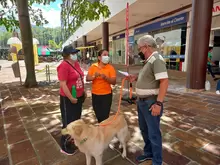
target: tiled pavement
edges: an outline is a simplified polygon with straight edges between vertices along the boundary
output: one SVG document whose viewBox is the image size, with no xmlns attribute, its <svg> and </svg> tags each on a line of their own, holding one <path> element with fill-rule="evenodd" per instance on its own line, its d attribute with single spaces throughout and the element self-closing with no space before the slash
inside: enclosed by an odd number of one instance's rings
<svg viewBox="0 0 220 165">
<path fill-rule="evenodd" d="M 85 157 L 81 152 L 74 156 L 65 156 L 59 152 L 59 143 L 61 125 L 60 120 L 58 86 L 43 87 L 32 89 L 26 89 L 15 84 L 11 83 L 9 84 L 0 84 L 0 98 L 4 98 L 0 116 L 0 165 L 72 165 L 85 165 Z M 169 73 L 170 81 L 170 85 L 166 100 L 164 114 L 161 120 L 161 130 L 163 134 L 163 155 L 164 165 L 220 165 L 220 97 L 209 93 L 183 93 L 185 81 L 184 75 L 174 75 Z M 136 164 L 134 160 L 135 156 L 138 155 L 143 147 L 143 141 L 141 137 L 137 122 L 137 114 L 135 105 L 131 105 L 123 104 L 122 109 L 128 121 L 132 136 L 128 146 L 128 159 L 121 159 L 116 138 L 112 143 L 115 150 L 108 149 L 104 155 L 104 159 L 105 165 L 129 165 Z M 84 104 L 83 118 L 89 122 L 96 123 L 91 105 L 91 100 L 89 97 Z M 5 82 L 15 81 L 11 75 L 11 69 L 7 67 L 3 67 L 1 79 Z M 112 109 L 116 111 L 118 99 L 118 87 L 114 91 L 114 101 Z M 45 80 L 45 77 L 37 75 L 39 80 Z M 150 165 L 152 162 L 146 162 L 141 165 Z M 132 71 L 137 72 L 138 68 Z"/>
<path fill-rule="evenodd" d="M 74 156 L 65 156 L 59 152 L 59 146 L 57 142 L 59 142 L 61 125 L 60 120 L 59 105 L 58 86 L 43 87 L 28 89 L 10 84 L 0 84 L 0 90 L 3 100 L 4 98 L 0 116 L 0 165 L 48 165 L 85 165 L 85 157 L 81 152 Z M 165 165 L 194 165 L 198 164 L 205 165 L 216 165 L 220 164 L 220 98 L 214 95 L 201 93 L 188 94 L 168 92 L 166 100 L 164 114 L 161 120 L 161 129 L 163 136 L 163 159 Z M 121 109 L 126 116 L 132 136 L 128 144 L 128 159 L 122 159 L 118 150 L 118 144 L 116 138 L 112 143 L 116 150 L 108 149 L 104 156 L 105 165 L 129 165 L 136 164 L 134 160 L 135 156 L 139 154 L 144 144 L 139 131 L 137 120 L 137 114 L 135 105 L 130 105 L 124 104 Z M 89 122 L 96 123 L 91 106 L 91 100 L 89 97 L 84 105 L 83 118 Z M 118 91 L 116 87 L 114 98 L 113 109 L 117 108 L 118 95 Z M 150 165 L 152 162 L 146 162 L 141 165 Z"/>
</svg>

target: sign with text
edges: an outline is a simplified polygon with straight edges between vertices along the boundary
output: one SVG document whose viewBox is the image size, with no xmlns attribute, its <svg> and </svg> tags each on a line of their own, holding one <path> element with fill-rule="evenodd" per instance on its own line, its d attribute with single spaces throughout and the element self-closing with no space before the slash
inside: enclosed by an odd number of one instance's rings
<svg viewBox="0 0 220 165">
<path fill-rule="evenodd" d="M 216 2 L 213 6 L 213 9 L 212 10 L 213 16 L 220 15 L 220 2 L 217 3 Z"/>
<path fill-rule="evenodd" d="M 115 36 L 112 37 L 113 40 L 117 40 L 120 39 L 125 38 L 125 33 L 122 33 L 122 34 Z"/>
<path fill-rule="evenodd" d="M 136 35 L 139 34 L 148 32 L 156 30 L 165 28 L 177 25 L 184 23 L 188 22 L 187 21 L 187 13 L 184 13 L 182 14 L 168 18 L 161 21 L 146 25 L 136 29 L 135 30 L 134 34 Z"/>
</svg>

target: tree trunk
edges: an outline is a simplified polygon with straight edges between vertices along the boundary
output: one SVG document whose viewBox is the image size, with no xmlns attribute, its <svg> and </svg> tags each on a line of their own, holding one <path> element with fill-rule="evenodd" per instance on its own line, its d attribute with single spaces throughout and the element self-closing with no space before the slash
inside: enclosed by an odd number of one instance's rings
<svg viewBox="0 0 220 165">
<path fill-rule="evenodd" d="M 35 73 L 34 58 L 33 43 L 31 26 L 28 8 L 28 0 L 16 0 L 17 4 L 18 15 L 19 21 L 19 25 L 21 33 L 22 42 L 22 46 L 24 53 L 26 69 L 26 74 L 25 87 L 29 87 L 28 88 L 37 86 L 36 76 Z"/>
</svg>

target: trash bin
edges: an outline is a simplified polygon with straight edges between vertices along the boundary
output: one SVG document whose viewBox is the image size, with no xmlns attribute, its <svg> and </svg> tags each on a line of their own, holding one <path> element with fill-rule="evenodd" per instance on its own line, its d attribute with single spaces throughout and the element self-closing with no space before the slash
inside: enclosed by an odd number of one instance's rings
<svg viewBox="0 0 220 165">
<path fill-rule="evenodd" d="M 15 77 L 16 78 L 20 77 L 20 71 L 18 62 L 14 62 L 12 65 L 12 69 Z"/>
</svg>

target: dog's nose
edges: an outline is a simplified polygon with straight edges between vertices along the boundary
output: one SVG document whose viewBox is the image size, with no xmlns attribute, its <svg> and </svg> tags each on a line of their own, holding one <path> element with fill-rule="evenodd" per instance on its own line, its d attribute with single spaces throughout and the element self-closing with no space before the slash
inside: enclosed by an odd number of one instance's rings
<svg viewBox="0 0 220 165">
<path fill-rule="evenodd" d="M 74 143 L 74 139 L 69 135 L 66 135 L 66 138 L 65 138 L 68 142 L 73 143 Z"/>
</svg>

